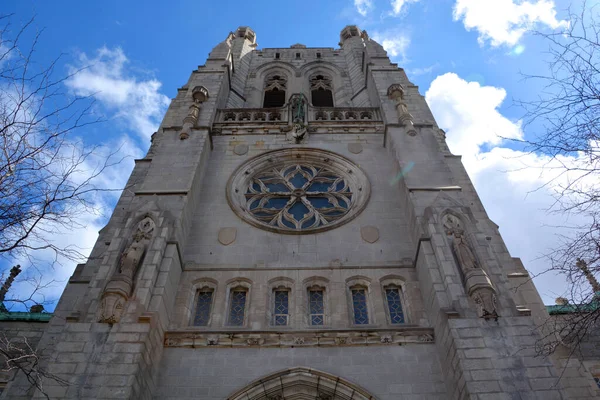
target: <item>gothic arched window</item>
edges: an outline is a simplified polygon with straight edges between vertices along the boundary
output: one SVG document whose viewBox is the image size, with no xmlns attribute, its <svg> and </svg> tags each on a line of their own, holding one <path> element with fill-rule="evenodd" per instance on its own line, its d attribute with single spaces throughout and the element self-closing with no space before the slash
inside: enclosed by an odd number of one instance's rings
<svg viewBox="0 0 600 400">
<path fill-rule="evenodd" d="M 324 289 L 321 287 L 312 287 L 308 289 L 309 311 L 309 324 L 312 326 L 321 326 L 325 325 L 325 314 L 324 293 Z"/>
<path fill-rule="evenodd" d="M 275 289 L 273 292 L 273 326 L 286 326 L 289 324 L 290 302 L 290 291 L 287 289 Z"/>
<path fill-rule="evenodd" d="M 333 98 L 333 92 L 332 87 L 331 78 L 325 75 L 321 74 L 315 74 L 310 79 L 311 101 L 314 107 L 334 107 Z"/>
<path fill-rule="evenodd" d="M 210 320 L 214 291 L 212 288 L 205 288 L 198 290 L 196 297 L 196 306 L 193 321 L 193 326 L 207 326 Z"/>
<path fill-rule="evenodd" d="M 390 285 L 385 288 L 385 296 L 389 319 L 391 324 L 401 324 L 405 323 L 404 313 L 402 305 L 402 293 L 400 287 L 394 285 Z"/>
<path fill-rule="evenodd" d="M 276 108 L 281 107 L 285 104 L 286 98 L 287 78 L 280 74 L 273 74 L 268 76 L 265 80 L 264 95 L 263 108 Z"/>
<path fill-rule="evenodd" d="M 354 286 L 350 288 L 352 301 L 353 319 L 353 323 L 357 325 L 362 325 L 369 324 L 368 299 L 368 291 L 367 287 L 363 286 Z"/>
</svg>

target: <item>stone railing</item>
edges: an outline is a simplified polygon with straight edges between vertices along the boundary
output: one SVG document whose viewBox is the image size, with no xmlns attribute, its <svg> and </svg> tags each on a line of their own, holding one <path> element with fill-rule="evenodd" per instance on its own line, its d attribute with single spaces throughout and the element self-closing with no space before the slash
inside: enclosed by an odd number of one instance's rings
<svg viewBox="0 0 600 400">
<path fill-rule="evenodd" d="M 289 112 L 287 107 L 281 108 L 253 108 L 219 109 L 214 123 L 227 124 L 254 123 L 279 123 L 288 121 Z"/>
<path fill-rule="evenodd" d="M 216 118 L 214 122 L 221 124 L 260 123 L 282 123 L 289 122 L 289 111 L 287 106 L 280 108 L 253 108 L 219 109 Z M 344 108 L 340 107 L 324 108 L 320 108 L 308 106 L 308 122 L 313 122 L 326 121 L 335 122 L 382 121 L 379 108 Z"/>
<path fill-rule="evenodd" d="M 309 107 L 308 120 L 309 122 L 328 121 L 341 121 L 345 122 L 368 121 L 382 121 L 382 120 L 379 108 L 344 108 L 340 107 L 326 108 Z"/>
</svg>

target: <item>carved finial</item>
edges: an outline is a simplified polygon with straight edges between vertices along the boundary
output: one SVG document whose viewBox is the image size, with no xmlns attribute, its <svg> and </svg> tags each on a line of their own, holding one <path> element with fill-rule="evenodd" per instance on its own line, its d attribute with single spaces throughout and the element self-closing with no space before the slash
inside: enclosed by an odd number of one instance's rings
<svg viewBox="0 0 600 400">
<path fill-rule="evenodd" d="M 388 98 L 389 98 L 393 100 L 402 100 L 404 97 L 404 90 L 403 85 L 395 83 L 397 84 L 393 84 L 388 88 L 387 93 Z"/>
<path fill-rule="evenodd" d="M 555 304 L 557 305 L 564 306 L 569 304 L 569 300 L 563 297 L 557 297 L 555 300 Z"/>
<path fill-rule="evenodd" d="M 254 31 L 249 27 L 245 26 L 242 26 L 237 29 L 236 33 L 236 37 L 241 38 L 248 40 L 253 44 L 256 42 L 256 35 Z"/>
<path fill-rule="evenodd" d="M 209 91 L 203 86 L 197 86 L 192 89 L 192 95 L 195 103 L 202 103 L 206 101 L 209 97 Z"/>
<path fill-rule="evenodd" d="M 360 37 L 361 35 L 361 30 L 355 25 L 349 25 L 342 29 L 340 33 L 340 42 L 342 43 L 346 40 L 352 37 Z"/>
</svg>

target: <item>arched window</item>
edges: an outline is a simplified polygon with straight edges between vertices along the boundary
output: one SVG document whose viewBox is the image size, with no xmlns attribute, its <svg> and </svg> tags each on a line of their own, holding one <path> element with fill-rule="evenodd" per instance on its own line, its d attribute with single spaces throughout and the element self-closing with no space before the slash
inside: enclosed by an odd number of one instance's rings
<svg viewBox="0 0 600 400">
<path fill-rule="evenodd" d="M 283 277 L 279 277 L 268 281 L 270 293 L 268 300 L 269 303 L 268 308 L 267 317 L 271 326 L 288 326 L 292 324 L 293 297 L 292 296 L 293 280 Z"/>
<path fill-rule="evenodd" d="M 286 326 L 289 324 L 290 302 L 289 296 L 290 292 L 288 289 L 275 289 L 273 292 L 273 326 Z"/>
<path fill-rule="evenodd" d="M 251 286 L 250 282 L 243 278 L 240 278 L 232 282 L 229 282 L 227 289 L 227 307 L 226 326 L 247 326 L 248 320 L 248 305 L 250 298 L 250 294 Z"/>
<path fill-rule="evenodd" d="M 349 305 L 349 314 L 351 325 L 367 325 L 374 324 L 374 312 L 372 304 L 370 304 L 370 279 L 363 276 L 355 276 L 346 280 L 347 290 Z"/>
<path fill-rule="evenodd" d="M 325 314 L 324 293 L 324 289 L 320 287 L 312 287 L 308 289 L 309 311 L 309 324 L 312 326 L 323 326 L 325 323 Z"/>
<path fill-rule="evenodd" d="M 402 304 L 402 295 L 401 288 L 396 285 L 389 285 L 384 288 L 385 292 L 385 298 L 390 324 L 401 324 L 405 323 L 405 318 L 403 309 Z"/>
<path fill-rule="evenodd" d="M 246 308 L 247 296 L 248 292 L 246 288 L 242 287 L 235 287 L 230 292 L 230 303 L 228 319 L 228 325 L 233 326 L 243 326 L 245 321 L 246 313 Z"/>
<path fill-rule="evenodd" d="M 368 290 L 366 287 L 357 285 L 350 288 L 351 293 L 353 316 L 353 323 L 357 325 L 362 325 L 369 324 L 368 299 Z"/>
<path fill-rule="evenodd" d="M 191 282 L 191 288 L 189 304 L 189 323 L 191 326 L 202 327 L 207 327 L 212 324 L 213 316 L 213 309 L 215 302 L 217 283 L 211 279 L 202 278 L 202 279 Z"/>
<path fill-rule="evenodd" d="M 315 74 L 310 79 L 311 100 L 313 107 L 333 107 L 333 96 L 331 78 L 325 75 L 321 74 Z"/>
<path fill-rule="evenodd" d="M 213 304 L 213 298 L 214 290 L 211 288 L 203 288 L 198 290 L 196 296 L 196 306 L 194 314 L 193 322 L 193 326 L 208 326 L 210 320 L 212 304 Z"/>
<path fill-rule="evenodd" d="M 274 108 L 281 107 L 285 104 L 286 98 L 287 79 L 285 76 L 278 74 L 272 74 L 267 77 L 265 81 L 264 95 L 263 108 Z"/>
</svg>

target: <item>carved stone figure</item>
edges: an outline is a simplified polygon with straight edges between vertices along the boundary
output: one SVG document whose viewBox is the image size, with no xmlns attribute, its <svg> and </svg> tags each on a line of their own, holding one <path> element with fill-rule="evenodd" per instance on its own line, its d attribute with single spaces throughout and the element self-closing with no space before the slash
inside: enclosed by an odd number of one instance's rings
<svg viewBox="0 0 600 400">
<path fill-rule="evenodd" d="M 452 236 L 452 247 L 455 255 L 460 265 L 459 265 L 464 273 L 469 270 L 475 268 L 479 268 L 477 261 L 464 236 L 464 231 L 461 227 L 458 219 L 450 215 L 446 215 L 444 225 L 447 234 Z"/>
<path fill-rule="evenodd" d="M 464 277 L 465 287 L 468 295 L 474 301 L 478 308 L 478 315 L 482 318 L 488 319 L 492 318 L 498 320 L 498 314 L 496 308 L 496 292 L 486 272 L 480 267 L 472 250 L 465 237 L 464 232 L 459 219 L 451 215 L 445 215 L 443 224 L 446 234 L 452 237 L 452 248 Z"/>
<path fill-rule="evenodd" d="M 300 143 L 305 137 L 307 132 L 307 129 L 305 125 L 299 123 L 295 123 L 291 132 L 291 135 L 293 139 L 294 139 L 296 143 Z"/>
<path fill-rule="evenodd" d="M 303 96 L 299 95 L 295 95 L 292 100 L 291 107 L 292 105 L 292 119 L 293 123 L 299 123 L 303 124 L 305 120 L 305 102 Z"/>
<path fill-rule="evenodd" d="M 483 288 L 473 292 L 472 297 L 478 307 L 478 312 L 480 317 L 486 319 L 492 319 L 497 320 L 499 316 L 496 310 L 496 298 L 495 291 L 491 288 Z"/>
<path fill-rule="evenodd" d="M 130 296 L 133 289 L 133 280 L 152 236 L 155 230 L 155 223 L 150 217 L 146 217 L 138 223 L 135 232 L 132 237 L 132 242 L 122 253 L 119 261 L 119 265 L 112 278 L 108 283 L 104 291 L 101 302 L 99 312 L 99 322 L 111 323 L 111 324 L 119 322 L 124 311 L 125 305 Z"/>
</svg>

